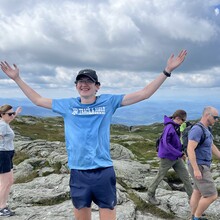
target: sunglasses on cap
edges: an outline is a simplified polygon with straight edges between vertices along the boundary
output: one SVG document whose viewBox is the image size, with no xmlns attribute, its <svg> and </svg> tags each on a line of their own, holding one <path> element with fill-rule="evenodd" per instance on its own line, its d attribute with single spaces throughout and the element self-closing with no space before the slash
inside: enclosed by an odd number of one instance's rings
<svg viewBox="0 0 220 220">
<path fill-rule="evenodd" d="M 7 113 L 3 113 L 3 115 L 8 114 L 8 116 L 16 115 L 15 114 L 15 112 L 11 112 Z"/>
</svg>

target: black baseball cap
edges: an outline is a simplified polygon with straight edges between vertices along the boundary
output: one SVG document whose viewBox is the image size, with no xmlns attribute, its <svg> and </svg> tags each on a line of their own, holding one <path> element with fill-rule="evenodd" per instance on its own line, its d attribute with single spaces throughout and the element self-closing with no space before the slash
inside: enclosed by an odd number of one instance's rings
<svg viewBox="0 0 220 220">
<path fill-rule="evenodd" d="M 100 86 L 100 82 L 98 82 L 98 77 L 95 70 L 89 69 L 82 69 L 84 70 L 80 70 L 76 78 L 76 83 L 81 77 L 85 76 L 89 78 L 93 81 L 96 83 L 94 84 L 99 84 Z"/>
</svg>

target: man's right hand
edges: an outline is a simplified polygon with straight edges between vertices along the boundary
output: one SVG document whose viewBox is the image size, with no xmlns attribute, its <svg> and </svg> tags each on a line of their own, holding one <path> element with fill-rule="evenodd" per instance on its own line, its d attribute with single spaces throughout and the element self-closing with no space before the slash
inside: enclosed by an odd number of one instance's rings
<svg viewBox="0 0 220 220">
<path fill-rule="evenodd" d="M 10 78 L 14 80 L 16 80 L 19 76 L 19 71 L 18 67 L 14 64 L 13 63 L 14 68 L 12 68 L 5 60 L 3 63 L 3 60 L 0 64 L 2 71 Z"/>
<path fill-rule="evenodd" d="M 199 180 L 200 179 L 202 179 L 202 175 L 200 171 L 201 170 L 194 170 L 194 177 Z"/>
</svg>

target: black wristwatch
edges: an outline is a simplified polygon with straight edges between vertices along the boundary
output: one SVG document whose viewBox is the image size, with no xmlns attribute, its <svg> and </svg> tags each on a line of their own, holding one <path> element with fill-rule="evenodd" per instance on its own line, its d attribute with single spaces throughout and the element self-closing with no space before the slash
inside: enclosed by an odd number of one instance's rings
<svg viewBox="0 0 220 220">
<path fill-rule="evenodd" d="M 172 76 L 171 75 L 171 73 L 168 73 L 164 68 L 163 72 L 165 76 L 166 75 L 168 77 Z"/>
</svg>

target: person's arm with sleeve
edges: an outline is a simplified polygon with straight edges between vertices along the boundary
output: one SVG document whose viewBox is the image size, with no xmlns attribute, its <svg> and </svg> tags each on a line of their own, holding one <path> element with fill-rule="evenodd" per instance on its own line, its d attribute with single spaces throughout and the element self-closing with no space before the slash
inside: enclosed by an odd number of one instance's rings
<svg viewBox="0 0 220 220">
<path fill-rule="evenodd" d="M 153 95 L 156 91 L 162 84 L 166 79 L 168 74 L 166 73 L 170 73 L 179 66 L 180 66 L 182 62 L 183 62 L 186 56 L 187 52 L 186 50 L 182 50 L 176 58 L 173 54 L 172 54 L 169 59 L 168 59 L 166 68 L 165 69 L 165 74 L 164 72 L 162 73 L 148 85 L 146 86 L 141 90 L 130 94 L 126 94 L 123 99 L 122 102 L 122 106 L 130 105 L 149 98 L 149 97 Z"/>
<path fill-rule="evenodd" d="M 166 151 L 169 152 L 170 155 L 174 155 L 172 156 L 178 158 L 183 156 L 183 152 L 179 151 L 181 150 L 176 149 L 176 147 L 178 143 L 174 142 L 176 143 L 174 145 L 173 139 L 176 139 L 177 135 L 177 133 L 173 125 L 170 124 L 165 127 L 165 131 L 163 137 L 163 141 L 164 143 L 162 147 L 166 148 Z M 181 143 L 179 137 L 178 136 L 179 142 L 180 145 Z"/>
<path fill-rule="evenodd" d="M 52 99 L 45 98 L 41 96 L 28 85 L 20 78 L 19 71 L 18 67 L 14 64 L 14 68 L 13 68 L 6 62 L 1 62 L 0 66 L 1 66 L 2 71 L 10 78 L 15 81 L 16 84 L 20 87 L 23 92 L 35 105 L 43 107 L 48 108 L 50 109 L 52 106 Z"/>
<path fill-rule="evenodd" d="M 193 169 L 195 178 L 198 179 L 202 179 L 202 175 L 200 171 L 197 163 L 196 158 L 195 150 L 198 145 L 198 142 L 197 142 L 193 140 L 189 140 L 188 143 L 187 148 L 187 152 L 189 160 Z"/>
</svg>

